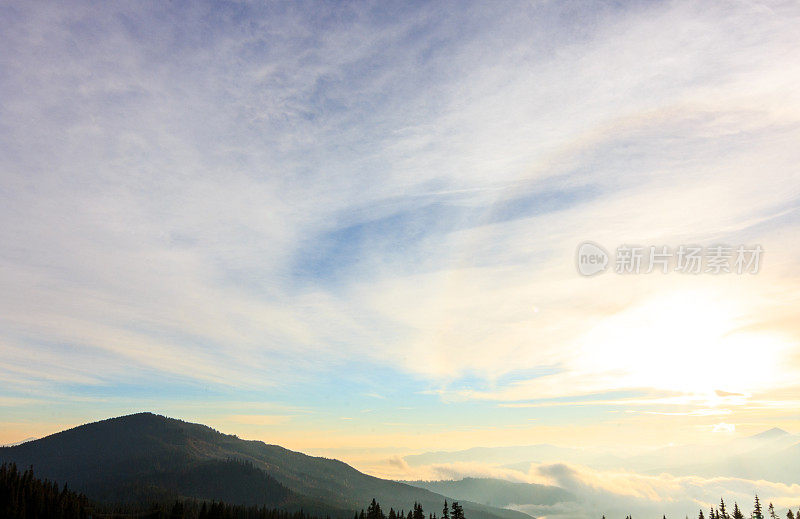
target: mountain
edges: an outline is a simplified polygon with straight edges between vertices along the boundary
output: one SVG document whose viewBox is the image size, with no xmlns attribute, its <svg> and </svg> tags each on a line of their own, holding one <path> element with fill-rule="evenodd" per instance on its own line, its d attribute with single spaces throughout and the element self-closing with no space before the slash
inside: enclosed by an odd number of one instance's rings
<svg viewBox="0 0 800 519">
<path fill-rule="evenodd" d="M 624 457 L 619 457 L 589 450 L 560 447 L 546 444 L 487 448 L 475 448 L 458 451 L 440 451 L 407 456 L 403 459 L 411 466 L 465 462 L 480 463 L 519 471 L 527 473 L 534 465 L 541 463 L 566 463 L 583 465 L 600 470 L 621 470 L 639 472 L 652 475 L 667 473 L 678 476 L 696 475 L 706 477 L 724 476 L 758 480 L 762 479 L 790 484 L 797 483 L 797 469 L 800 465 L 800 436 L 789 433 L 779 428 L 773 428 L 751 436 L 721 441 L 712 444 L 672 445 Z M 486 501 L 475 497 L 480 502 Z"/>
<path fill-rule="evenodd" d="M 410 485 L 422 488 L 458 499 L 470 499 L 490 506 L 505 507 L 524 505 L 548 505 L 575 500 L 575 496 L 569 492 L 558 487 L 536 484 L 510 482 L 505 480 L 489 478 L 465 478 L 460 480 L 420 481 L 407 481 Z"/>
<path fill-rule="evenodd" d="M 782 429 L 775 427 L 755 435 L 751 436 L 750 439 L 757 440 L 766 440 L 770 441 L 785 438 L 791 435 L 788 432 Z"/>
<path fill-rule="evenodd" d="M 223 500 L 231 503 L 254 504 L 293 509 L 301 508 L 314 514 L 351 519 L 354 511 L 364 508 L 375 497 L 384 508 L 409 509 L 416 500 L 428 511 L 439 511 L 446 497 L 425 489 L 366 475 L 338 460 L 310 456 L 258 441 L 249 441 L 215 431 L 209 427 L 147 413 L 140 413 L 84 425 L 16 446 L 0 448 L 0 461 L 11 461 L 22 467 L 33 466 L 38 476 L 57 481 L 100 501 L 128 501 L 145 499 L 182 497 Z M 462 505 L 469 519 L 531 519 L 528 515 L 516 511 L 490 507 L 465 501 Z"/>
<path fill-rule="evenodd" d="M 36 439 L 35 437 L 30 437 L 23 440 L 13 443 L 6 444 L 2 445 L 0 445 L 0 447 L 8 447 L 20 445 L 27 442 L 32 441 Z"/>
<path fill-rule="evenodd" d="M 800 437 L 778 428 L 774 428 L 748 437 L 734 439 L 713 445 L 686 445 L 665 447 L 646 454 L 632 457 L 626 460 L 626 469 L 652 474 L 668 473 L 674 475 L 694 475 L 711 478 L 720 476 L 759 480 L 765 480 L 790 484 L 798 483 L 797 468 L 800 464 Z"/>
<path fill-rule="evenodd" d="M 559 463 L 566 462 L 592 466 L 598 468 L 608 468 L 620 465 L 620 459 L 608 454 L 594 452 L 587 450 L 563 447 L 546 444 L 523 446 L 487 447 L 479 447 L 456 451 L 437 451 L 405 456 L 404 460 L 412 467 L 432 464 L 465 463 L 479 463 L 504 466 L 506 468 L 527 471 L 532 463 Z"/>
</svg>

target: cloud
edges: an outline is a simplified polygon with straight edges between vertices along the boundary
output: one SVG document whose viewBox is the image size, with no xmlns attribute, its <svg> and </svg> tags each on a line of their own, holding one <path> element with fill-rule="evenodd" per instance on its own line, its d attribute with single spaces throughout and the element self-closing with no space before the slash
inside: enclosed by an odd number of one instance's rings
<svg viewBox="0 0 800 519">
<path fill-rule="evenodd" d="M 281 387 L 319 389 L 294 393 L 321 408 L 335 404 L 318 384 L 337 382 L 349 365 L 357 382 L 390 370 L 401 373 L 415 391 L 431 391 L 443 399 L 517 403 L 635 389 L 653 395 L 681 391 L 703 396 L 686 404 L 708 410 L 718 388 L 749 395 L 791 386 L 798 330 L 790 310 L 796 290 L 797 224 L 799 118 L 796 5 L 741 3 L 698 8 L 689 1 L 664 4 L 595 6 L 578 12 L 560 4 L 520 5 L 502 11 L 477 3 L 452 9 L 437 5 L 335 10 L 279 6 L 228 7 L 215 4 L 144 6 L 16 5 L 2 7 L 0 107 L 0 273 L 1 375 L 7 386 L 62 393 L 76 401 L 92 388 L 162 387 L 175 397 L 204 390 L 286 397 Z M 602 244 L 761 243 L 767 252 L 763 272 L 750 278 L 577 276 L 572 261 L 575 245 L 588 238 Z M 365 394 L 360 386 L 341 398 Z"/>
<path fill-rule="evenodd" d="M 731 424 L 720 422 L 712 426 L 712 432 L 717 433 L 730 433 L 734 432 L 736 428 L 735 424 Z"/>
<path fill-rule="evenodd" d="M 568 491 L 575 496 L 574 500 L 553 505 L 521 505 L 510 506 L 538 517 L 557 518 L 591 518 L 599 515 L 614 516 L 656 516 L 664 514 L 677 517 L 696 514 L 699 508 L 707 514 L 709 507 L 717 505 L 721 496 L 730 506 L 735 501 L 745 510 L 749 510 L 756 492 L 764 503 L 773 502 L 782 516 L 786 507 L 794 506 L 800 495 L 800 485 L 758 481 L 735 478 L 704 478 L 692 476 L 675 476 L 668 474 L 646 475 L 628 471 L 595 470 L 584 466 L 564 463 L 532 464 L 529 473 L 520 471 L 470 463 L 452 463 L 408 468 L 408 479 L 460 479 L 466 477 L 489 477 L 520 483 L 552 485 Z"/>
</svg>

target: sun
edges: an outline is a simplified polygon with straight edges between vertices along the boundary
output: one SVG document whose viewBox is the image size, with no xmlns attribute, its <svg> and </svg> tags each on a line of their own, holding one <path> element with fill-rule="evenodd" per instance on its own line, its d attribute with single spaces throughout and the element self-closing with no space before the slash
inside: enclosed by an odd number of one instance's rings
<svg viewBox="0 0 800 519">
<path fill-rule="evenodd" d="M 770 388 L 786 375 L 781 372 L 782 361 L 790 345 L 779 334 L 745 332 L 746 309 L 738 302 L 709 291 L 681 291 L 655 297 L 607 318 L 582 338 L 578 363 L 581 369 L 603 377 L 611 388 L 646 388 L 698 395 L 715 395 L 718 391 L 746 394 Z"/>
</svg>

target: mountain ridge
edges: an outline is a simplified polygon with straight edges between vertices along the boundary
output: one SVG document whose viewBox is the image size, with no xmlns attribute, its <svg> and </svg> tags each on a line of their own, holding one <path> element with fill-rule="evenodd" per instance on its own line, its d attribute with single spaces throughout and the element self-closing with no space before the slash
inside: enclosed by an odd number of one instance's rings
<svg viewBox="0 0 800 519">
<path fill-rule="evenodd" d="M 260 488 L 265 505 L 293 508 L 350 519 L 354 511 L 363 508 L 375 497 L 385 508 L 410 509 L 414 502 L 419 502 L 428 510 L 439 510 L 446 497 L 428 490 L 364 474 L 340 460 L 311 456 L 260 441 L 241 439 L 234 435 L 225 434 L 206 426 L 145 412 L 107 419 L 75 427 L 17 446 L 0 448 L 0 461 L 12 461 L 21 466 L 32 465 L 40 476 L 65 483 L 95 499 L 110 501 L 142 495 L 162 497 L 216 498 L 213 493 L 226 493 L 235 498 L 236 489 L 221 482 L 202 491 L 196 486 L 182 486 L 181 481 L 187 478 L 202 481 L 200 474 L 225 470 L 229 480 Z M 529 515 L 517 511 L 491 507 L 471 502 L 462 502 L 469 519 L 530 519 Z M 250 465 L 268 475 L 260 487 L 256 484 L 259 476 L 251 470 Z"/>
</svg>

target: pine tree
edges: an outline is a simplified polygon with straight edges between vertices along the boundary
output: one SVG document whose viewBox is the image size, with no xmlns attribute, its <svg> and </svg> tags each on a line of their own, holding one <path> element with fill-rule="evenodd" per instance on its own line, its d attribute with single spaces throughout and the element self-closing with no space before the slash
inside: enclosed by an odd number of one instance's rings
<svg viewBox="0 0 800 519">
<path fill-rule="evenodd" d="M 753 519 L 764 519 L 762 512 L 762 508 L 758 497 L 757 494 L 755 495 L 754 510 L 752 516 Z"/>
<path fill-rule="evenodd" d="M 773 504 L 770 501 L 768 509 L 770 518 L 771 519 L 777 519 L 777 516 L 775 512 Z"/>
<path fill-rule="evenodd" d="M 724 500 L 721 499 L 719 508 L 717 512 L 717 518 L 720 519 L 730 519 L 730 517 L 727 512 L 725 507 Z"/>
<path fill-rule="evenodd" d="M 444 502 L 444 506 L 442 512 L 442 519 L 450 519 L 449 514 L 448 504 L 446 500 Z"/>
<path fill-rule="evenodd" d="M 453 501 L 451 508 L 451 519 L 465 519 L 464 513 L 462 508 L 457 501 Z"/>
<path fill-rule="evenodd" d="M 698 519 L 705 519 L 704 514 L 702 509 L 700 509 L 699 512 Z"/>
<path fill-rule="evenodd" d="M 184 506 L 181 501 L 177 501 L 172 508 L 170 515 L 170 519 L 184 519 L 185 515 Z"/>
<path fill-rule="evenodd" d="M 787 519 L 795 519 L 795 517 L 791 509 L 789 509 L 787 513 Z"/>
<path fill-rule="evenodd" d="M 744 517 L 736 502 L 735 501 L 733 514 L 731 519 L 744 519 Z"/>
<path fill-rule="evenodd" d="M 374 497 L 367 510 L 366 519 L 386 519 L 382 511 L 380 506 Z"/>
</svg>

